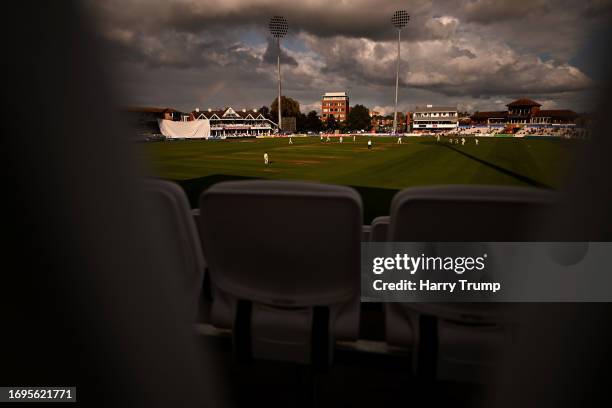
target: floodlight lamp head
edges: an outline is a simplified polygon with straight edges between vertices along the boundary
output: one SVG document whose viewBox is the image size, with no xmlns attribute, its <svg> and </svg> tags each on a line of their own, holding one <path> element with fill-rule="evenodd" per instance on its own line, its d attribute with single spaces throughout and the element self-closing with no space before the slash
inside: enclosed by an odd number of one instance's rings
<svg viewBox="0 0 612 408">
<path fill-rule="evenodd" d="M 399 10 L 395 12 L 394 13 L 391 20 L 392 24 L 398 29 L 401 29 L 405 27 L 408 23 L 410 19 L 410 16 L 409 16 L 407 11 L 403 10 Z"/>
<path fill-rule="evenodd" d="M 270 20 L 269 24 L 269 28 L 270 32 L 274 38 L 283 38 L 287 34 L 288 30 L 288 25 L 287 21 L 284 17 L 280 16 L 273 16 Z"/>
</svg>

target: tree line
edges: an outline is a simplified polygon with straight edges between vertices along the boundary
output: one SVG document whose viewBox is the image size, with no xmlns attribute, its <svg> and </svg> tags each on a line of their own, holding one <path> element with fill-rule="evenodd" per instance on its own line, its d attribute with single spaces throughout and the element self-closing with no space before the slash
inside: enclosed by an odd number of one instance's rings
<svg viewBox="0 0 612 408">
<path fill-rule="evenodd" d="M 368 108 L 362 105 L 356 105 L 350 109 L 348 117 L 345 122 L 339 122 L 332 114 L 326 121 L 322 121 L 317 111 L 313 110 L 305 114 L 301 112 L 299 102 L 289 97 L 281 96 L 281 113 L 283 117 L 296 117 L 296 130 L 299 132 L 308 132 L 333 131 L 338 130 L 342 132 L 349 131 L 370 130 L 371 126 L 371 121 Z M 278 102 L 276 97 L 270 106 L 262 106 L 259 110 L 263 116 L 275 122 L 277 121 L 278 113 Z"/>
</svg>

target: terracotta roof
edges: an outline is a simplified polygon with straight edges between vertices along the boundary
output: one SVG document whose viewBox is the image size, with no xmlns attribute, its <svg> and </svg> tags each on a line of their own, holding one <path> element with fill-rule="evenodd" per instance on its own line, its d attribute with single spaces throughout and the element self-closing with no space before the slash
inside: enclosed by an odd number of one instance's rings
<svg viewBox="0 0 612 408">
<path fill-rule="evenodd" d="M 537 102 L 527 98 L 522 98 L 516 100 L 512 102 L 505 106 L 511 107 L 516 106 L 527 106 L 531 107 L 535 106 L 538 107 L 543 106 Z"/>
</svg>

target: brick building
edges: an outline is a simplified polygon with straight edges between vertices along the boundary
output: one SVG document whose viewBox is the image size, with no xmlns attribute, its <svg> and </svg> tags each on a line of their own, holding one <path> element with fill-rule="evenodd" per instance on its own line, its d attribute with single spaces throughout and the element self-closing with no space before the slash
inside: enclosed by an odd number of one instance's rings
<svg viewBox="0 0 612 408">
<path fill-rule="evenodd" d="M 345 92 L 328 92 L 323 95 L 322 102 L 321 117 L 322 121 L 326 122 L 332 114 L 337 121 L 340 122 L 346 121 L 350 110 L 349 103 L 349 95 Z"/>
</svg>

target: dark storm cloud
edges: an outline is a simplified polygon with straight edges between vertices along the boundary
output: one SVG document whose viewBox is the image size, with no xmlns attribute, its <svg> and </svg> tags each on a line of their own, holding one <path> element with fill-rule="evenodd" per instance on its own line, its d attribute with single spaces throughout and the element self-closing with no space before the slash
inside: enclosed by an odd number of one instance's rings
<svg viewBox="0 0 612 408">
<path fill-rule="evenodd" d="M 465 13 L 466 21 L 487 24 L 498 24 L 501 22 L 519 20 L 534 14 L 539 15 L 551 12 L 554 6 L 551 2 L 544 0 L 517 0 L 509 1 L 487 0 L 473 0 L 465 3 L 464 9 Z"/>
<path fill-rule="evenodd" d="M 219 38 L 209 38 L 181 32 L 168 31 L 153 35 L 125 30 L 112 30 L 107 33 L 106 40 L 112 44 L 111 49 L 115 58 L 122 62 L 139 62 L 153 68 L 160 67 L 189 68 L 197 67 L 204 68 L 211 66 L 225 66 L 230 65 L 240 67 L 241 64 L 257 64 L 260 60 L 245 50 L 240 43 L 223 41 Z"/>
<path fill-rule="evenodd" d="M 266 31 L 269 18 L 273 15 L 283 15 L 289 20 L 291 33 L 303 31 L 322 37 L 331 37 L 339 35 L 350 37 L 362 37 L 380 40 L 395 38 L 396 33 L 390 21 L 393 11 L 407 7 L 405 1 L 389 0 L 376 2 L 363 0 L 334 2 L 320 1 L 298 2 L 281 2 L 261 0 L 249 1 L 205 1 L 111 0 L 98 4 L 90 0 L 86 4 L 103 19 L 108 19 L 120 25 L 134 27 L 149 33 L 158 33 L 170 29 L 180 32 L 217 32 L 221 35 L 231 35 L 232 31 L 248 27 Z M 405 30 L 406 37 L 416 40 L 423 40 L 438 37 L 426 25 L 427 19 L 421 17 L 432 15 L 433 11 L 431 2 L 423 0 L 410 1 L 411 22 Z"/>
<path fill-rule="evenodd" d="M 280 14 L 289 19 L 290 33 L 283 43 L 283 85 L 287 94 L 298 97 L 303 104 L 313 106 L 325 90 L 348 90 L 362 99 L 352 102 L 383 107 L 387 105 L 385 96 L 394 84 L 395 39 L 397 34 L 389 22 L 393 10 L 408 7 L 412 20 L 403 32 L 401 84 L 410 90 L 402 103 L 406 106 L 428 102 L 418 98 L 438 100 L 463 98 L 468 106 L 490 103 L 490 99 L 504 99 L 517 95 L 537 97 L 553 105 L 570 100 L 575 101 L 594 86 L 592 80 L 571 62 L 584 46 L 591 32 L 605 25 L 610 15 L 612 0 L 569 1 L 517 0 L 512 1 L 474 0 L 403 1 L 381 0 L 282 2 L 266 0 L 227 0 L 222 2 L 206 0 L 134 0 L 95 2 L 89 0 L 84 3 L 96 17 L 101 35 L 113 51 L 114 60 L 123 67 L 125 88 L 135 101 L 158 104 L 162 101 L 184 109 L 215 99 L 227 104 L 257 106 L 270 103 L 274 96 L 276 46 L 267 33 L 267 23 L 270 16 Z"/>
<path fill-rule="evenodd" d="M 465 49 L 455 46 L 454 45 L 449 53 L 449 57 L 454 58 L 462 57 L 466 57 L 470 59 L 474 59 L 477 57 L 474 53 L 467 49 Z"/>
</svg>

